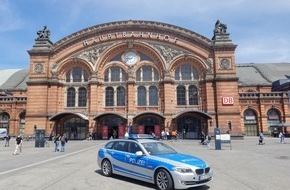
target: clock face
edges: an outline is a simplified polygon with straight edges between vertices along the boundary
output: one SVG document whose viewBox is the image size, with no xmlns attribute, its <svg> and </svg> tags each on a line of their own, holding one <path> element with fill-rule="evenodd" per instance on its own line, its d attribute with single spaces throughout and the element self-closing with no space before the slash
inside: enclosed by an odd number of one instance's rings
<svg viewBox="0 0 290 190">
<path fill-rule="evenodd" d="M 129 52 L 125 54 L 124 57 L 125 63 L 128 65 L 134 65 L 137 61 L 137 54 L 133 52 Z"/>
</svg>

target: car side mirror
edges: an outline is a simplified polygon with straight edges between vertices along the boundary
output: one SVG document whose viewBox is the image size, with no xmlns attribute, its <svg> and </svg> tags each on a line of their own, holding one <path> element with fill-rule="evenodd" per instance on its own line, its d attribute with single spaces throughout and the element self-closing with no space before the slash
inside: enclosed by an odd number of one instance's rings
<svg viewBox="0 0 290 190">
<path fill-rule="evenodd" d="M 138 151 L 134 154 L 137 156 L 143 156 L 143 152 L 142 151 Z"/>
</svg>

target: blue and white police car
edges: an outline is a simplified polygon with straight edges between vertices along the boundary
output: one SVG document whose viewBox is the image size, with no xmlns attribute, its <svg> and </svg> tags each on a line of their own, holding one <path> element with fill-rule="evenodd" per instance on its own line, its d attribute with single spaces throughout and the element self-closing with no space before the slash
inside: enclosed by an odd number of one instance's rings
<svg viewBox="0 0 290 190">
<path fill-rule="evenodd" d="M 133 138 L 123 139 L 116 139 L 108 141 L 103 147 L 99 149 L 97 159 L 98 164 L 104 176 L 110 177 L 114 174 L 120 175 L 131 178 L 155 184 L 159 190 L 184 189 L 205 185 L 213 179 L 213 172 L 209 165 L 203 160 L 191 155 L 182 154 L 177 152 L 166 144 L 164 142 L 152 139 L 144 138 L 140 138 L 138 135 Z"/>
</svg>

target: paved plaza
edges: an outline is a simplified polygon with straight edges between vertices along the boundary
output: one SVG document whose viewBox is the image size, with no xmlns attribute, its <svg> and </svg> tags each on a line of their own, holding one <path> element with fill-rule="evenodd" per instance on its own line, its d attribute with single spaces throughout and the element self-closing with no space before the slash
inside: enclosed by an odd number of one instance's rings
<svg viewBox="0 0 290 190">
<path fill-rule="evenodd" d="M 27 190 L 62 189 L 67 190 L 76 189 L 97 189 L 108 190 L 112 189 L 125 190 L 130 189 L 132 190 L 155 189 L 154 185 L 118 176 L 107 178 L 101 175 L 100 169 L 97 165 L 96 158 L 98 148 L 107 141 L 104 140 L 90 141 L 68 141 L 65 152 L 54 152 L 54 147 L 52 141 L 50 147 L 35 148 L 34 141 L 23 142 L 23 149 L 21 155 L 13 155 L 15 144 L 15 139 L 11 139 L 10 147 L 4 147 L 5 141 L 0 141 L 0 185 L 1 189 L 20 189 Z M 232 144 L 222 144 L 221 150 L 215 150 L 214 139 L 212 142 L 210 148 L 205 145 L 200 145 L 198 140 L 164 141 L 177 150 L 186 153 L 198 156 L 209 162 L 214 171 L 214 180 L 206 186 L 199 187 L 190 189 L 201 190 L 209 190 L 207 189 L 219 190 L 285 190 L 290 188 L 289 180 L 290 172 L 290 139 L 287 138 L 285 144 L 280 144 L 278 138 L 265 138 L 265 145 L 258 145 L 258 137 L 245 137 L 244 140 L 232 140 Z"/>
</svg>

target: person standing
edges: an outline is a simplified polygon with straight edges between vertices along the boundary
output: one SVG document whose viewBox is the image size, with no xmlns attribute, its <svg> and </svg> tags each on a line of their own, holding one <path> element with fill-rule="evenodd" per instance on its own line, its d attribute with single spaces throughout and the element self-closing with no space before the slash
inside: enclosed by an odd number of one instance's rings
<svg viewBox="0 0 290 190">
<path fill-rule="evenodd" d="M 59 151 L 59 145 L 60 135 L 58 134 L 54 137 L 55 151 L 54 149 L 55 152 Z"/>
<path fill-rule="evenodd" d="M 16 145 L 15 150 L 13 154 L 16 155 L 17 154 L 21 154 L 22 148 L 22 138 L 19 134 L 16 139 Z"/>
<path fill-rule="evenodd" d="M 5 147 L 9 147 L 9 143 L 10 139 L 11 138 L 9 134 L 8 134 L 4 137 L 5 139 Z"/>
<path fill-rule="evenodd" d="M 66 135 L 64 133 L 61 137 L 61 141 L 60 139 L 61 143 L 61 152 L 64 152 L 65 150 L 65 145 L 67 141 Z"/>
<path fill-rule="evenodd" d="M 264 141 L 264 136 L 262 132 L 259 134 L 259 145 L 263 145 L 264 144 L 263 139 Z"/>
</svg>

